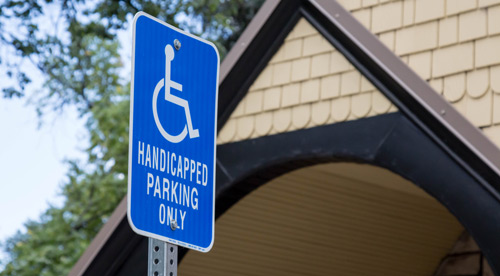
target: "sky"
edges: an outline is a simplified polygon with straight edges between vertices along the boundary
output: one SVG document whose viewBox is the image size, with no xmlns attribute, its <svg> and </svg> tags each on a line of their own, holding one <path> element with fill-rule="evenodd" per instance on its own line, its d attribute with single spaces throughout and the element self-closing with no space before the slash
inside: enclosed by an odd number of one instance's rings
<svg viewBox="0 0 500 276">
<path fill-rule="evenodd" d="M 50 204 L 61 205 L 63 197 L 58 197 L 61 185 L 64 181 L 67 170 L 64 160 L 78 158 L 82 159 L 86 156 L 82 151 L 88 143 L 85 138 L 85 133 L 82 120 L 77 117 L 76 111 L 70 109 L 61 116 L 49 116 L 42 127 L 38 129 L 38 119 L 33 105 L 27 105 L 23 99 L 7 99 L 1 98 L 0 103 L 0 161 L 0 216 L 1 220 L 0 227 L 0 242 L 11 236 L 18 230 L 24 230 L 23 223 L 30 219 L 37 219 L 42 212 L 48 208 Z"/>
<path fill-rule="evenodd" d="M 17 231 L 25 231 L 24 223 L 30 220 L 37 220 L 40 216 L 50 205 L 61 206 L 64 198 L 60 195 L 62 184 L 67 183 L 66 174 L 69 168 L 64 161 L 71 159 L 85 160 L 86 156 L 84 150 L 88 145 L 88 139 L 83 119 L 78 117 L 76 109 L 68 108 L 61 114 L 49 113 L 43 116 L 43 124 L 40 128 L 34 104 L 27 104 L 26 98 L 22 99 L 5 99 L 0 95 L 0 245 L 9 237 L 13 236 Z M 124 66 L 122 74 L 123 79 L 130 78 L 130 65 L 132 34 L 129 23 L 129 29 L 119 32 L 118 37 L 122 45 L 120 52 Z M 32 68 L 30 76 L 34 79 L 27 92 L 41 88 L 43 81 L 36 70 Z M 5 74 L 4 64 L 0 64 L 0 90 L 9 85 Z M 6 257 L 5 253 L 0 249 L 0 261 Z M 132 17 L 127 21 L 131 22 Z"/>
</svg>

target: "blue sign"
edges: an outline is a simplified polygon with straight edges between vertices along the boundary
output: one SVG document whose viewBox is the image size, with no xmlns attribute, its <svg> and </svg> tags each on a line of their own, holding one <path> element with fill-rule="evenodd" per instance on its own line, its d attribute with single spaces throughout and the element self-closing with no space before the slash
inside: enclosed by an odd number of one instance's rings
<svg viewBox="0 0 500 276">
<path fill-rule="evenodd" d="M 139 234 L 203 252 L 207 252 L 211 249 L 214 239 L 215 175 L 215 156 L 216 122 L 219 64 L 219 55 L 213 44 L 169 25 L 147 14 L 140 12 L 135 17 L 133 23 L 133 40 L 130 127 L 128 191 L 128 220 L 133 230 Z"/>
</svg>

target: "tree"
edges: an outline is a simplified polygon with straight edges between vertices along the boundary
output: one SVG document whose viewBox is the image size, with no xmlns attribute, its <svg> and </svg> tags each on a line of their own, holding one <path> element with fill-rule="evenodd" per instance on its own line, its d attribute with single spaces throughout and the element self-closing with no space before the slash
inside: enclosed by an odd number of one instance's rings
<svg viewBox="0 0 500 276">
<path fill-rule="evenodd" d="M 210 40 L 216 44 L 223 58 L 264 0 L 245 0 L 145 1 L 93 1 L 77 0 L 73 1 L 31 0 L 27 1 L 7 0 L 0 6 L 0 44 L 15 54 L 14 58 L 5 55 L 0 57 L 0 61 L 8 70 L 6 74 L 16 81 L 16 85 L 3 89 L 3 98 L 22 97 L 30 99 L 40 116 L 41 123 L 47 112 L 63 112 L 67 106 L 76 106 L 80 115 L 87 120 L 86 126 L 89 136 L 88 160 L 71 160 L 66 182 L 61 192 L 65 199 L 63 206 L 51 206 L 38 220 L 26 222 L 27 232 L 19 232 L 2 244 L 8 255 L 8 259 L 3 261 L 5 268 L 1 275 L 66 275 L 125 194 L 127 187 L 128 129 L 129 111 L 129 80 L 121 77 L 123 63 L 118 53 L 120 46 L 116 34 L 127 27 L 134 13 L 144 11 L 167 22 Z M 44 79 L 44 87 L 37 88 L 30 87 L 30 76 L 23 65 L 27 61 L 37 68 Z M 54 22 L 49 27 L 45 22 Z"/>
</svg>

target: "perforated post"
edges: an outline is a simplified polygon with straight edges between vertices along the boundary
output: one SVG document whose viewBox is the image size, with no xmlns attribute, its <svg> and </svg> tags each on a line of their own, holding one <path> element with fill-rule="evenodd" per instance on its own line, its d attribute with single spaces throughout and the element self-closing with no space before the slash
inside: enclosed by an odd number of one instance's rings
<svg viewBox="0 0 500 276">
<path fill-rule="evenodd" d="M 176 245 L 175 245 L 158 240 L 157 239 L 149 238 L 148 267 L 148 276 L 177 276 L 177 255 L 178 249 Z"/>
</svg>

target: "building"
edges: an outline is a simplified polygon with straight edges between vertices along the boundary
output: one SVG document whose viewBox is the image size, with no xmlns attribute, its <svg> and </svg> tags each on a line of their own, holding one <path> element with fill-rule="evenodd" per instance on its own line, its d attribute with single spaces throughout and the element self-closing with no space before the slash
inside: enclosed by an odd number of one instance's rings
<svg viewBox="0 0 500 276">
<path fill-rule="evenodd" d="M 179 275 L 296 275 L 491 275 L 500 273 L 500 110 L 500 0 L 408 0 L 400 1 L 368 0 L 300 0 L 288 1 L 268 0 L 223 62 L 221 69 L 218 121 L 216 231 L 214 248 L 207 254 L 180 250 Z M 69 275 L 136 275 L 145 273 L 147 262 L 147 239 L 134 234 L 128 226 L 124 199 Z"/>
</svg>

